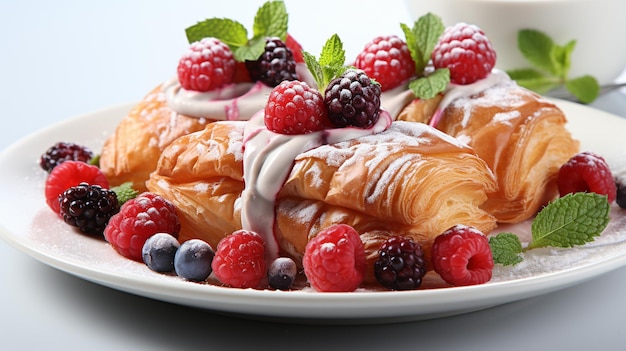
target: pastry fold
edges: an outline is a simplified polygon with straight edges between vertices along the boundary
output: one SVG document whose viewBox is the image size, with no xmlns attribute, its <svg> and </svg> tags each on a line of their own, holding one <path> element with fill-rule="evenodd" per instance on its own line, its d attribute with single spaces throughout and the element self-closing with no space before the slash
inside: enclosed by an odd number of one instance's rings
<svg viewBox="0 0 626 351">
<path fill-rule="evenodd" d="M 555 104 L 526 89 L 520 87 L 512 81 L 505 81 L 474 96 L 461 98 L 452 101 L 443 111 L 443 117 L 436 128 L 468 144 L 489 165 L 496 177 L 499 188 L 488 192 L 488 199 L 482 207 L 503 223 L 516 223 L 532 217 L 543 206 L 558 195 L 557 182 L 558 171 L 561 165 L 578 152 L 579 142 L 572 137 L 566 126 L 566 116 Z M 429 100 L 414 100 L 398 116 L 399 120 L 427 123 L 439 106 L 442 96 Z"/>
<path fill-rule="evenodd" d="M 274 234 L 284 254 L 300 259 L 308 240 L 323 228 L 336 223 L 351 224 L 361 234 L 369 260 L 373 260 L 382 241 L 392 235 L 411 236 L 428 249 L 434 237 L 455 224 L 471 225 L 488 234 L 495 226 L 495 219 L 480 207 L 496 187 L 494 176 L 484 161 L 478 157 L 472 149 L 447 135 L 421 123 L 394 122 L 386 132 L 334 144 L 321 146 L 297 155 L 289 175 L 276 199 Z M 241 228 L 240 195 L 244 188 L 243 171 L 243 138 L 244 122 L 227 121 L 212 123 L 202 130 L 179 138 L 164 150 L 156 170 L 147 182 L 148 189 L 167 198 L 178 207 L 182 225 L 181 240 L 200 238 L 214 245 L 223 237 Z"/>
<path fill-rule="evenodd" d="M 128 114 L 117 126 L 114 133 L 106 139 L 101 151 L 100 166 L 112 186 L 116 186 L 125 182 L 132 182 L 134 188 L 140 191 L 146 191 L 145 182 L 154 170 L 164 148 L 177 138 L 183 135 L 200 130 L 212 120 L 183 116 L 169 108 L 161 84 L 146 95 Z"/>
</svg>

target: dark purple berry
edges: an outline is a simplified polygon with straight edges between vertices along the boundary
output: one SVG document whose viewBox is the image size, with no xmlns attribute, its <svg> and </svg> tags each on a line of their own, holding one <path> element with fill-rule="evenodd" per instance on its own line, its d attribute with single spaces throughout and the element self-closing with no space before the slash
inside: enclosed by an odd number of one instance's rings
<svg viewBox="0 0 626 351">
<path fill-rule="evenodd" d="M 379 250 L 379 256 L 374 266 L 375 277 L 380 284 L 389 289 L 396 290 L 413 290 L 419 287 L 426 272 L 424 256 L 423 250 L 420 244 L 413 241 L 409 238 L 398 236 L 393 236 L 384 242 Z"/>
<path fill-rule="evenodd" d="M 211 246 L 205 241 L 198 239 L 191 239 L 182 243 L 178 249 L 174 257 L 174 268 L 177 275 L 184 279 L 198 282 L 206 280 L 208 276 L 212 273 L 212 269 L 211 265 L 214 257 L 215 257 L 215 252 Z"/>
<path fill-rule="evenodd" d="M 93 152 L 87 147 L 73 143 L 65 142 L 58 142 L 47 150 L 40 158 L 39 163 L 42 169 L 48 172 L 52 171 L 52 169 L 63 162 L 68 160 L 79 161 L 87 163 L 93 158 Z"/>
<path fill-rule="evenodd" d="M 328 85 L 325 91 L 325 102 L 328 108 L 330 122 L 336 127 L 340 127 L 353 126 L 362 128 L 366 128 L 376 123 L 379 117 L 381 88 L 379 84 L 373 81 L 361 70 L 349 69 L 341 76 L 332 80 Z"/>
<path fill-rule="evenodd" d="M 288 80 L 290 81 L 299 79 L 296 73 L 296 62 L 292 52 L 280 38 L 275 37 L 271 37 L 266 39 L 265 49 L 261 56 L 255 61 L 246 61 L 245 64 L 250 76 L 253 81 L 260 81 L 273 88 L 283 81 Z"/>
<path fill-rule="evenodd" d="M 109 220 L 114 214 L 118 213 L 120 208 L 116 193 L 108 189 L 103 188 L 98 185 L 91 185 L 83 182 L 78 185 L 65 190 L 59 197 L 60 213 L 66 223 L 79 228 L 80 231 L 89 234 L 103 234 L 105 228 Z"/>
<path fill-rule="evenodd" d="M 617 180 L 616 183 L 617 192 L 616 197 L 616 202 L 619 206 L 621 208 L 626 209 L 626 177 Z"/>
<path fill-rule="evenodd" d="M 147 239 L 142 249 L 142 258 L 145 264 L 152 270 L 158 272 L 170 272 L 174 270 L 174 257 L 180 245 L 177 239 L 169 233 L 156 233 Z"/>
<path fill-rule="evenodd" d="M 290 288 L 295 279 L 297 272 L 297 268 L 295 263 L 292 259 L 285 257 L 280 257 L 272 261 L 268 269 L 268 280 L 270 287 L 281 290 L 286 290 Z"/>
</svg>

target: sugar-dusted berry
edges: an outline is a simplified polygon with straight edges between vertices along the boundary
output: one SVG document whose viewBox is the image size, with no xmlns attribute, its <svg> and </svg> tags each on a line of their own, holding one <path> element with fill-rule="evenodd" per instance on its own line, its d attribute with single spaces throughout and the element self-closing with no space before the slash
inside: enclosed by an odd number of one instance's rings
<svg viewBox="0 0 626 351">
<path fill-rule="evenodd" d="M 475 228 L 461 225 L 456 225 L 436 237 L 431 248 L 431 257 L 433 269 L 448 283 L 455 286 L 462 286 L 482 284 L 485 283 L 491 279 L 494 263 L 490 246 L 487 237 L 481 232 Z"/>
<path fill-rule="evenodd" d="M 364 246 L 357 231 L 350 226 L 343 224 L 335 224 L 321 231 L 307 243 L 304 254 L 303 261 L 304 272 L 311 286 L 316 290 L 322 292 L 352 292 L 362 283 L 366 268 L 366 262 Z"/>
<path fill-rule="evenodd" d="M 299 79 L 296 73 L 296 62 L 290 48 L 278 37 L 270 37 L 266 39 L 264 51 L 258 59 L 254 61 L 246 61 L 246 66 L 253 81 L 260 81 L 271 87 L 275 87 L 280 83 L 284 81 L 290 81 Z"/>
<path fill-rule="evenodd" d="M 297 272 L 297 268 L 296 264 L 293 259 L 286 257 L 280 257 L 273 260 L 270 264 L 268 271 L 268 282 L 270 287 L 276 289 L 282 290 L 286 290 L 290 288 L 294 281 L 296 277 Z"/>
<path fill-rule="evenodd" d="M 284 81 L 274 88 L 270 94 L 265 109 L 264 121 L 267 128 L 276 133 L 292 135 L 297 134 L 304 134 L 325 129 L 328 125 L 328 119 L 326 107 L 321 94 L 318 90 L 311 87 L 305 82 L 295 80 L 293 81 Z"/>
<path fill-rule="evenodd" d="M 431 56 L 433 64 L 435 68 L 448 68 L 450 71 L 450 79 L 452 83 L 463 85 L 472 83 L 487 76 L 491 71 L 495 65 L 496 59 L 496 53 L 490 41 L 483 31 L 474 24 L 458 23 L 457 24 L 446 28 L 440 38 L 433 51 Z"/>
<path fill-rule="evenodd" d="M 180 246 L 178 239 L 169 233 L 156 233 L 148 238 L 145 242 L 142 248 L 142 258 L 144 263 L 152 270 L 156 272 L 170 272 L 174 270 L 174 258 L 177 251 Z"/>
<path fill-rule="evenodd" d="M 193 43 L 180 59 L 177 70 L 178 75 L 178 79 L 182 87 L 188 90 L 204 92 L 219 88 L 232 82 L 235 69 L 235 60 L 232 52 L 228 46 L 216 38 L 209 37 Z"/>
<path fill-rule="evenodd" d="M 105 228 L 110 218 L 118 212 L 120 208 L 116 193 L 108 189 L 103 188 L 98 185 L 92 185 L 83 182 L 78 185 L 65 190 L 59 197 L 60 210 L 63 218 L 66 223 L 76 227 L 83 233 L 102 235 Z"/>
<path fill-rule="evenodd" d="M 104 173 L 98 167 L 79 161 L 70 161 L 64 162 L 57 166 L 51 171 L 46 179 L 44 189 L 44 193 L 47 205 L 56 213 L 60 215 L 60 210 L 59 197 L 63 192 L 71 187 L 76 186 L 83 182 L 92 185 L 98 185 L 104 188 L 109 188 L 109 184 Z"/>
<path fill-rule="evenodd" d="M 83 145 L 70 142 L 58 142 L 49 148 L 45 153 L 41 155 L 39 163 L 42 169 L 49 173 L 53 168 L 65 161 L 71 160 L 74 161 L 89 162 L 93 157 L 93 151 L 89 148 Z"/>
<path fill-rule="evenodd" d="M 617 191 L 615 181 L 609 166 L 603 157 L 592 152 L 585 151 L 575 155 L 566 162 L 560 169 L 558 175 L 558 188 L 561 196 L 571 193 L 578 192 L 593 192 L 602 195 L 607 195 L 609 203 L 613 202 L 616 198 Z"/>
<path fill-rule="evenodd" d="M 328 108 L 328 117 L 332 125 L 336 127 L 340 127 L 353 126 L 363 128 L 368 127 L 376 123 L 379 117 L 381 88 L 379 84 L 371 80 L 367 74 L 361 70 L 349 69 L 339 77 L 332 80 L 325 89 L 324 100 Z"/>
<path fill-rule="evenodd" d="M 157 233 L 168 233 L 177 238 L 180 228 L 180 222 L 174 205 L 168 200 L 159 195 L 149 192 L 145 192 L 124 203 L 117 214 L 111 217 L 108 224 L 105 229 L 104 234 L 105 238 L 117 252 L 123 256 L 136 261 L 143 262 L 142 253 L 143 246 L 148 238 Z"/>
<path fill-rule="evenodd" d="M 390 90 L 398 86 L 413 76 L 415 72 L 415 63 L 412 58 L 407 43 L 394 34 L 387 36 L 380 36 L 367 43 L 362 51 L 358 55 L 355 61 L 354 66 L 359 69 L 363 70 L 369 77 L 376 80 L 381 86 L 382 91 Z"/>
<path fill-rule="evenodd" d="M 374 269 L 375 277 L 380 284 L 389 289 L 398 290 L 411 290 L 419 287 L 426 272 L 426 266 L 422 246 L 409 238 L 400 236 L 393 236 L 388 239 L 380 246 L 378 258 L 374 264 Z"/>
<path fill-rule="evenodd" d="M 254 232 L 245 230 L 238 230 L 227 236 L 220 241 L 217 246 L 215 256 L 212 263 L 212 268 L 216 277 L 224 284 L 237 288 L 258 288 L 263 280 L 267 275 L 267 266 L 265 260 L 265 249 L 264 242 L 260 235 Z"/>
<path fill-rule="evenodd" d="M 212 262 L 215 256 L 215 252 L 211 246 L 205 241 L 198 239 L 191 239 L 182 243 L 176 252 L 174 258 L 174 268 L 177 275 L 184 279 L 198 282 L 206 280 L 212 271 Z"/>
</svg>

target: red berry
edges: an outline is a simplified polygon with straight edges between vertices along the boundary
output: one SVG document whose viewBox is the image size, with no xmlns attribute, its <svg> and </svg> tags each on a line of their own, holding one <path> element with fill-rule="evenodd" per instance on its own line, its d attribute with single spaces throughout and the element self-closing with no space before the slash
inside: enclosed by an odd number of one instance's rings
<svg viewBox="0 0 626 351">
<path fill-rule="evenodd" d="M 180 228 L 180 222 L 174 205 L 166 199 L 153 193 L 145 192 L 126 202 L 121 207 L 119 212 L 111 217 L 104 231 L 105 238 L 120 255 L 136 261 L 143 262 L 142 253 L 142 249 L 146 240 L 153 235 L 157 233 L 168 233 L 177 238 Z"/>
<path fill-rule="evenodd" d="M 104 174 L 98 167 L 79 161 L 68 160 L 53 168 L 46 179 L 44 192 L 47 205 L 56 213 L 60 215 L 60 208 L 59 197 L 63 192 L 71 187 L 76 186 L 83 182 L 92 185 L 98 185 L 105 189 L 109 189 L 109 184 Z"/>
<path fill-rule="evenodd" d="M 431 257 L 433 269 L 448 283 L 455 286 L 461 286 L 483 284 L 491 279 L 494 263 L 488 239 L 484 234 L 475 228 L 461 225 L 456 225 L 436 237 L 431 249 Z"/>
<path fill-rule="evenodd" d="M 200 41 L 192 43 L 187 51 L 180 60 L 177 69 L 179 82 L 184 89 L 204 92 L 215 89 L 232 82 L 235 69 L 235 60 L 231 50 L 227 45 L 215 38 L 205 38 Z"/>
<path fill-rule="evenodd" d="M 560 169 L 558 175 L 558 188 L 561 196 L 571 193 L 578 192 L 593 192 L 602 195 L 607 195 L 610 203 L 616 200 L 617 190 L 614 178 L 610 169 L 604 158 L 592 152 L 581 152 L 568 160 Z"/>
<path fill-rule="evenodd" d="M 366 266 L 366 260 L 364 246 L 357 231 L 350 226 L 343 224 L 336 224 L 321 231 L 307 243 L 303 259 L 304 272 L 313 288 L 318 291 L 325 292 L 347 292 L 354 291 L 362 282 L 365 274 Z"/>
<path fill-rule="evenodd" d="M 227 236 L 218 243 L 216 252 L 212 264 L 213 271 L 217 278 L 224 284 L 237 288 L 257 288 L 267 275 L 267 271 L 265 259 L 265 251 L 264 242 L 260 235 L 254 232 L 245 230 L 238 230 Z"/>
<path fill-rule="evenodd" d="M 496 53 L 491 43 L 485 34 L 481 29 L 474 25 L 463 23 L 459 23 L 445 29 L 434 49 L 431 58 L 435 68 L 449 68 L 450 72 L 450 78 L 452 83 L 464 85 L 472 83 L 487 76 L 491 71 L 495 65 L 496 57 Z"/>
<path fill-rule="evenodd" d="M 362 52 L 358 54 L 354 64 L 356 68 L 363 70 L 369 77 L 375 79 L 381 86 L 382 91 L 393 89 L 409 79 L 415 72 L 415 63 L 412 58 L 407 44 L 397 36 L 392 35 L 390 36 L 380 36 L 367 43 Z"/>
<path fill-rule="evenodd" d="M 298 42 L 288 33 L 286 39 L 285 43 L 287 47 L 292 51 L 293 57 L 297 64 L 298 63 L 304 63 L 303 49 L 300 43 Z"/>
<path fill-rule="evenodd" d="M 297 81 L 284 81 L 274 88 L 270 94 L 265 109 L 265 114 L 264 121 L 268 129 L 276 133 L 293 135 L 296 134 L 304 134 L 324 129 L 329 124 L 326 107 L 321 93 L 304 82 L 295 80 Z"/>
</svg>

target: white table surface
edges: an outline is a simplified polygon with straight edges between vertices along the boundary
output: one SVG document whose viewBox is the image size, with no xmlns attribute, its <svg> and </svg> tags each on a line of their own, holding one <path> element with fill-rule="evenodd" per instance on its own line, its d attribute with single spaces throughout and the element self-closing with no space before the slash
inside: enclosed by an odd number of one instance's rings
<svg viewBox="0 0 626 351">
<path fill-rule="evenodd" d="M 50 268 L 0 241 L 0 348 L 4 350 L 168 350 L 199 349 L 282 349 L 309 350 L 344 349 L 549 350 L 579 350 L 599 347 L 603 350 L 622 350 L 626 341 L 625 324 L 626 268 L 621 268 L 587 282 L 553 293 L 469 314 L 431 320 L 385 325 L 349 326 L 304 325 L 245 319 L 188 308 L 127 294 L 91 283 Z M 78 1 L 0 1 L 0 94 L 3 126 L 0 130 L 0 150 L 39 129 L 67 118 L 114 105 L 138 100 L 154 86 L 173 75 L 178 58 L 187 45 L 184 34 L 184 27 L 209 17 L 225 17 L 237 19 L 249 28 L 260 1 Z M 399 23 L 412 23 L 402 0 L 346 2 L 320 0 L 311 2 L 286 1 L 290 16 L 290 31 L 310 51 L 317 54 L 326 38 L 336 32 L 344 39 L 349 57 L 354 57 L 366 40 L 380 34 L 400 34 Z M 626 117 L 626 95 L 616 92 L 599 99 L 593 106 Z M 363 29 L 338 23 L 346 18 L 345 11 L 354 11 L 352 18 L 361 18 Z"/>
</svg>

